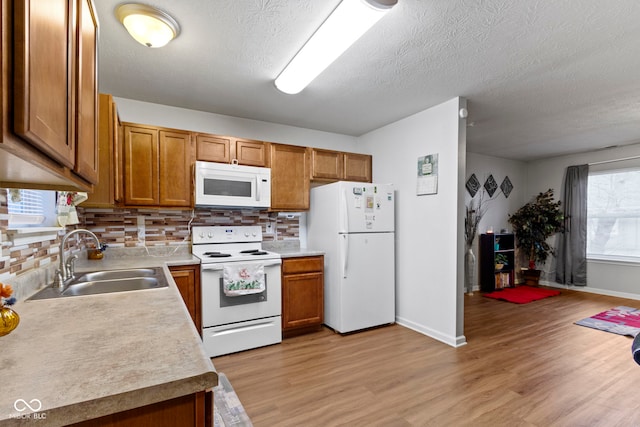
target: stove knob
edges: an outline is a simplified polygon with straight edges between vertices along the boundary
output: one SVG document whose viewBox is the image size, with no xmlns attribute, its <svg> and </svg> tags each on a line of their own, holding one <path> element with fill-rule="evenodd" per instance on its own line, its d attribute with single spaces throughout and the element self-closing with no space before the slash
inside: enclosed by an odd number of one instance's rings
<svg viewBox="0 0 640 427">
<path fill-rule="evenodd" d="M 247 232 L 244 233 L 245 237 L 249 237 L 249 233 Z"/>
<path fill-rule="evenodd" d="M 207 238 L 212 238 L 213 237 L 213 233 L 209 232 L 207 236 L 209 237 Z"/>
<path fill-rule="evenodd" d="M 200 238 L 204 238 L 205 234 L 204 232 L 200 232 L 199 235 Z"/>
<path fill-rule="evenodd" d="M 257 233 L 253 232 L 252 235 L 253 237 L 257 237 Z"/>
</svg>

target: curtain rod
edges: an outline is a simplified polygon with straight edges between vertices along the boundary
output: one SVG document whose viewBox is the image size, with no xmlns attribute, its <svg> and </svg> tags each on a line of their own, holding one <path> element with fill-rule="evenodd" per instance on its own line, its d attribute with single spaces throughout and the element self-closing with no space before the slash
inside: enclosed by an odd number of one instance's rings
<svg viewBox="0 0 640 427">
<path fill-rule="evenodd" d="M 604 164 L 622 161 L 637 159 L 640 159 L 640 155 L 636 156 L 635 156 L 623 158 L 619 159 L 602 161 L 596 162 L 588 163 L 589 166 L 594 165 Z"/>
</svg>

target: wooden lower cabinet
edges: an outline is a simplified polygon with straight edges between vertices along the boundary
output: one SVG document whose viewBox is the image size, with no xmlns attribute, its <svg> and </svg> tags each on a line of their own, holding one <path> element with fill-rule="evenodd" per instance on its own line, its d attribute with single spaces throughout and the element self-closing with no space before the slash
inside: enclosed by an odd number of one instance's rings
<svg viewBox="0 0 640 427">
<path fill-rule="evenodd" d="M 73 427 L 173 427 L 177 426 L 192 427 L 213 427 L 213 391 L 202 392 L 184 396 L 129 410 L 74 424 Z"/>
<path fill-rule="evenodd" d="M 287 337 L 320 330 L 324 319 L 323 313 L 324 309 L 324 255 L 307 257 L 288 258 L 282 259 L 282 321 L 283 337 Z"/>
<path fill-rule="evenodd" d="M 183 266 L 173 266 L 169 268 L 172 276 L 181 294 L 187 308 L 199 333 L 202 334 L 201 306 L 200 265 L 185 265 Z"/>
</svg>

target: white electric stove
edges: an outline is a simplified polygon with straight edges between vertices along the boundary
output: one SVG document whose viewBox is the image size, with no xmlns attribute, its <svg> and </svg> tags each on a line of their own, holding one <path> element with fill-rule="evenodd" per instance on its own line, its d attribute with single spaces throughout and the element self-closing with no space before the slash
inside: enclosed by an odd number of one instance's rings
<svg viewBox="0 0 640 427">
<path fill-rule="evenodd" d="M 262 250 L 262 231 L 260 226 L 195 226 L 192 230 L 192 253 L 201 260 L 201 270 L 203 341 L 207 354 L 213 357 L 281 342 L 281 260 L 279 254 Z M 260 270 L 263 290 L 258 289 L 247 295 L 229 295 L 225 286 L 225 272 L 242 270 L 257 271 L 256 267 Z"/>
</svg>

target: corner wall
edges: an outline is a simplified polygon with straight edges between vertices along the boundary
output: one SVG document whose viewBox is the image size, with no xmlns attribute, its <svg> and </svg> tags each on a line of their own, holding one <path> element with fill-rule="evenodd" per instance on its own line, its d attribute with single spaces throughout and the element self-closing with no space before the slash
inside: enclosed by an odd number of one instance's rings
<svg viewBox="0 0 640 427">
<path fill-rule="evenodd" d="M 464 132 L 458 127 L 466 121 L 459 118 L 458 112 L 466 103 L 465 99 L 456 98 L 401 120 L 369 133 L 360 138 L 363 148 L 373 155 L 373 182 L 394 184 L 396 191 L 396 316 L 398 323 L 453 346 L 463 345 L 466 341 L 462 329 L 463 255 L 464 249 L 462 228 L 464 207 L 462 203 L 464 185 L 463 178 L 465 167 L 466 143 Z M 438 192 L 433 195 L 416 195 L 418 157 L 438 153 Z"/>
</svg>

